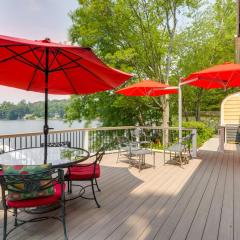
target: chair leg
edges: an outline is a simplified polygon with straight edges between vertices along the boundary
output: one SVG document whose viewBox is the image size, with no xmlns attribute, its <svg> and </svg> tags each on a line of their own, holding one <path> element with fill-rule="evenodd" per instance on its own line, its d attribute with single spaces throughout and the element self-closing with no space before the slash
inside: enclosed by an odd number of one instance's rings
<svg viewBox="0 0 240 240">
<path fill-rule="evenodd" d="M 62 221 L 64 233 L 64 239 L 67 240 L 68 240 L 66 227 L 65 214 L 65 204 L 63 199 L 61 202 Z"/>
<path fill-rule="evenodd" d="M 67 191 L 69 194 L 69 180 L 67 180 Z"/>
<path fill-rule="evenodd" d="M 97 187 L 97 189 L 100 193 L 101 190 L 98 185 L 97 180 L 95 177 L 95 183 Z"/>
<path fill-rule="evenodd" d="M 117 163 L 119 162 L 120 152 L 119 150 L 118 153 L 116 164 Z"/>
<path fill-rule="evenodd" d="M 180 166 L 182 168 L 183 168 L 182 155 L 181 151 L 179 154 Z"/>
<path fill-rule="evenodd" d="M 7 209 L 4 209 L 4 219 L 3 234 L 3 240 L 6 240 L 7 238 Z"/>
<path fill-rule="evenodd" d="M 94 187 L 93 179 L 92 178 L 91 183 L 92 191 L 95 202 L 98 208 L 100 208 L 100 204 L 98 202 L 96 198 Z"/>
<path fill-rule="evenodd" d="M 17 215 L 18 213 L 16 208 L 14 208 L 14 225 L 15 227 L 18 226 Z"/>
<path fill-rule="evenodd" d="M 155 152 L 153 152 L 153 166 L 155 169 L 156 164 L 155 166 Z"/>
<path fill-rule="evenodd" d="M 67 192 L 72 193 L 72 181 L 69 181 L 69 191 Z"/>
<path fill-rule="evenodd" d="M 192 149 L 188 148 L 189 156 L 190 159 L 192 159 L 191 150 Z"/>
<path fill-rule="evenodd" d="M 165 153 L 166 155 L 165 150 L 164 148 L 164 165 L 166 164 L 166 160 L 165 157 L 166 159 Z"/>
<path fill-rule="evenodd" d="M 139 173 L 141 170 L 141 164 L 142 158 L 141 160 L 141 155 L 139 155 Z"/>
</svg>

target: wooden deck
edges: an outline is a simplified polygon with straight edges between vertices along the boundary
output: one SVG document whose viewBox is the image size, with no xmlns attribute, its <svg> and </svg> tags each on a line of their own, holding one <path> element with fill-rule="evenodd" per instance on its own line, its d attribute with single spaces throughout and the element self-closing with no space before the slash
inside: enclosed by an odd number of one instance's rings
<svg viewBox="0 0 240 240">
<path fill-rule="evenodd" d="M 226 240 L 240 239 L 240 156 L 236 145 L 227 145 L 225 153 L 202 150 L 198 151 L 198 159 L 194 159 L 182 169 L 178 166 L 170 165 L 163 166 L 163 156 L 159 152 L 156 156 L 157 167 L 145 169 L 139 173 L 137 169 L 133 167 L 129 169 L 127 163 L 123 162 L 116 164 L 116 155 L 112 154 L 104 157 L 102 165 L 102 176 L 99 182 L 102 190 L 97 196 L 102 207 L 98 210 L 93 201 L 78 199 L 67 203 L 67 227 L 69 239 L 85 240 L 89 239 L 102 240 L 134 239 L 149 240 L 155 239 L 162 240 L 201 240 L 211 240 L 215 239 Z M 38 240 L 43 239 L 63 239 L 61 223 L 53 220 L 48 220 L 43 222 L 28 224 L 20 227 L 11 234 L 8 239 Z"/>
</svg>

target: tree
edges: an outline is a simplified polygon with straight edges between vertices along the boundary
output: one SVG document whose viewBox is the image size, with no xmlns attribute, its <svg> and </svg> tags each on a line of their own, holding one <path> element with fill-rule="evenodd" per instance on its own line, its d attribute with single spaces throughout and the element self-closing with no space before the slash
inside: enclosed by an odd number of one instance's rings
<svg viewBox="0 0 240 240">
<path fill-rule="evenodd" d="M 236 2 L 232 0 L 216 0 L 214 4 L 207 7 L 203 11 L 199 11 L 195 17 L 191 25 L 178 35 L 178 42 L 179 46 L 176 53 L 178 59 L 177 67 L 178 71 L 175 72 L 176 78 L 186 76 L 191 73 L 211 66 L 217 64 L 234 61 L 234 39 L 236 19 L 235 14 Z M 237 91 L 235 90 L 229 90 L 225 92 L 222 90 L 216 90 L 206 91 L 202 89 L 190 87 L 183 87 L 183 102 L 185 117 L 188 118 L 188 113 L 194 112 L 195 118 L 198 122 L 200 119 L 200 109 L 207 111 L 215 110 L 219 110 L 221 100 L 230 92 Z"/>
<path fill-rule="evenodd" d="M 144 0 L 119 0 L 115 1 L 107 0 L 103 1 L 91 0 L 79 0 L 79 8 L 70 14 L 74 25 L 70 30 L 70 36 L 73 43 L 77 43 L 84 46 L 92 47 L 101 58 L 106 62 L 114 67 L 133 72 L 136 74 L 138 79 L 145 78 L 149 78 L 167 83 L 171 83 L 170 75 L 173 63 L 173 58 L 174 50 L 176 46 L 175 41 L 178 20 L 183 14 L 187 15 L 200 4 L 200 0 L 171 0 L 167 1 L 161 0 L 154 0 L 150 1 Z M 169 98 L 166 96 L 147 100 L 148 107 L 154 112 L 158 108 L 160 113 L 163 111 L 163 123 L 164 127 L 168 127 L 169 121 Z M 143 100 L 135 100 L 133 101 L 128 101 L 128 108 L 132 104 L 133 113 L 137 116 L 139 111 L 134 108 L 135 101 L 140 102 Z M 120 102 L 124 103 L 125 99 L 121 97 L 114 97 L 118 105 L 124 106 Z M 146 123 L 147 114 L 143 114 L 143 122 Z M 91 102 L 92 97 L 85 97 Z M 129 124 L 133 118 L 128 118 Z M 108 114 L 112 114 L 110 107 Z M 138 117 L 134 118 L 140 123 Z M 72 101 L 76 102 L 76 98 Z M 77 112 L 74 116 L 78 116 Z"/>
</svg>

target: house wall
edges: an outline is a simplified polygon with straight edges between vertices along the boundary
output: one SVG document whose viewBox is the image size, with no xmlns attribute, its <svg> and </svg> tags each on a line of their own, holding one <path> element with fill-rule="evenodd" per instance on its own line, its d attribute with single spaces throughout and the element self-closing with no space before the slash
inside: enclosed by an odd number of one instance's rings
<svg viewBox="0 0 240 240">
<path fill-rule="evenodd" d="M 221 105 L 221 126 L 225 126 L 225 142 L 230 143 L 240 143 L 240 92 L 239 92 L 228 96 L 224 99 Z"/>
<path fill-rule="evenodd" d="M 231 124 L 236 125 L 240 125 L 240 92 L 233 94 L 226 97 L 223 101 L 221 107 L 221 124 L 222 126 Z"/>
</svg>

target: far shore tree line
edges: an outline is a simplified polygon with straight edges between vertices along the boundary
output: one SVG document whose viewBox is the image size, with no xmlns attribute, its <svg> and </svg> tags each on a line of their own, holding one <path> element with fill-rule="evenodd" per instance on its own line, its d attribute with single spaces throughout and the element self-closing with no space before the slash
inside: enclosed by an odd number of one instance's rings
<svg viewBox="0 0 240 240">
<path fill-rule="evenodd" d="M 30 120 L 43 118 L 44 116 L 44 102 L 42 101 L 32 103 L 28 103 L 24 100 L 23 100 L 16 104 L 9 102 L 6 101 L 0 104 L 0 119 L 5 120 L 9 120 L 26 119 Z M 63 119 L 64 118 L 65 108 L 67 104 L 67 100 L 53 100 L 49 101 L 49 118 Z"/>
</svg>

